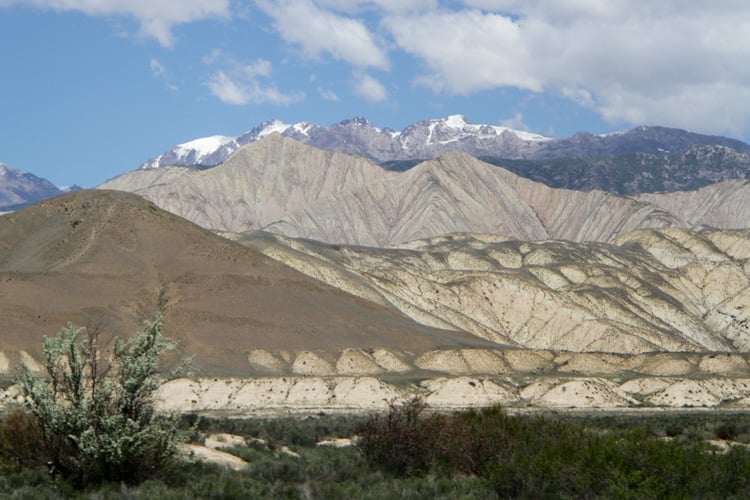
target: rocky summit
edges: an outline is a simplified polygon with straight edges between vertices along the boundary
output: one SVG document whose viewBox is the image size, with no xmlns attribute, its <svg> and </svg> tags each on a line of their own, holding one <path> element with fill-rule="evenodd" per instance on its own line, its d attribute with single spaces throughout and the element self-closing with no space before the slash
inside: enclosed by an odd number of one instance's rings
<svg viewBox="0 0 750 500">
<path fill-rule="evenodd" d="M 363 158 L 322 151 L 272 133 L 261 140 L 245 146 L 219 167 L 201 171 L 179 167 L 133 171 L 108 182 L 101 187 L 135 192 L 162 207 L 212 230 L 239 232 L 261 229 L 291 236 L 333 243 L 386 246 L 453 233 L 485 233 L 525 240 L 563 239 L 577 242 L 588 241 L 609 242 L 632 230 L 661 227 L 739 229 L 747 226 L 750 194 L 746 180 L 731 180 L 687 192 L 643 194 L 630 198 L 600 191 L 579 191 L 551 188 L 486 163 L 463 153 L 447 153 L 404 172 L 387 171 Z"/>
</svg>

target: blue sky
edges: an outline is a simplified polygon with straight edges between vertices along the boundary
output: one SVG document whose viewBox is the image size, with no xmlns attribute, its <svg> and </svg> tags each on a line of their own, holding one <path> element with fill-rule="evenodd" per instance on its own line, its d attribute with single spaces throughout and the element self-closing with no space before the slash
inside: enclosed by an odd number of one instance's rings
<svg viewBox="0 0 750 500">
<path fill-rule="evenodd" d="M 89 188 L 133 168 L 177 144 L 210 134 L 237 135 L 266 120 L 305 121 L 326 125 L 363 115 L 377 126 L 398 129 L 425 118 L 462 114 L 475 123 L 501 124 L 558 137 L 568 136 L 580 130 L 603 133 L 643 124 L 657 124 L 750 140 L 750 4 L 743 0 L 468 0 L 462 1 L 400 0 L 0 0 L 0 161 L 46 178 L 59 185 L 79 184 Z"/>
</svg>

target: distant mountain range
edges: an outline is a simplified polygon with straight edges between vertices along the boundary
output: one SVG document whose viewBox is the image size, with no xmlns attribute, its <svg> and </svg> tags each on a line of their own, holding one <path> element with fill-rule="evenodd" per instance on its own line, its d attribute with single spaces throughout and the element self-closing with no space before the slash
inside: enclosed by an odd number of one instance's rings
<svg viewBox="0 0 750 500">
<path fill-rule="evenodd" d="M 203 170 L 179 167 L 134 170 L 100 186 L 140 194 L 165 209 L 212 230 L 239 232 L 261 230 L 332 243 L 388 246 L 451 233 L 490 233 L 525 240 L 611 241 L 629 231 L 646 228 L 671 227 L 693 228 L 707 226 L 730 229 L 747 227 L 750 216 L 750 182 L 737 180 L 709 186 L 695 192 L 623 197 L 601 191 L 580 191 L 557 189 L 524 178 L 463 153 L 446 153 L 404 172 L 387 171 L 364 158 L 325 151 L 274 133 L 241 148 L 220 166 Z"/>
<path fill-rule="evenodd" d="M 321 149 L 366 157 L 377 164 L 430 159 L 441 153 L 455 151 L 464 152 L 476 157 L 537 160 L 569 157 L 615 155 L 634 153 L 664 155 L 683 151 L 695 145 L 708 145 L 723 146 L 741 153 L 750 153 L 750 145 L 737 140 L 716 136 L 703 135 L 664 127 L 638 127 L 628 131 L 597 136 L 583 131 L 569 138 L 557 139 L 505 127 L 470 123 L 463 115 L 453 115 L 446 118 L 422 120 L 399 131 L 376 127 L 364 118 L 353 118 L 328 127 L 304 122 L 289 125 L 277 120 L 265 122 L 238 137 L 216 136 L 198 139 L 177 146 L 140 166 L 145 169 L 167 166 L 186 166 L 198 168 L 208 168 L 220 164 L 243 145 L 254 142 L 274 132 Z"/>
<path fill-rule="evenodd" d="M 640 152 L 597 156 L 576 156 L 543 160 L 515 160 L 493 157 L 480 157 L 484 161 L 500 166 L 523 177 L 541 182 L 551 187 L 579 190 L 591 190 L 596 189 L 619 194 L 627 194 L 684 191 L 696 189 L 726 180 L 750 178 L 750 154 L 721 145 L 699 144 L 675 153 L 665 154 L 653 154 Z M 398 161 L 388 167 L 405 168 Z"/>
<path fill-rule="evenodd" d="M 734 139 L 698 134 L 671 128 L 641 126 L 628 131 L 602 135 L 581 132 L 569 138 L 556 139 L 505 127 L 472 124 L 464 116 L 455 115 L 445 118 L 424 120 L 397 131 L 376 127 L 363 117 L 347 120 L 329 127 L 303 122 L 290 125 L 276 120 L 266 122 L 237 137 L 215 136 L 198 139 L 177 146 L 140 166 L 141 170 L 169 166 L 184 166 L 201 169 L 211 168 L 223 162 L 243 145 L 255 142 L 274 132 L 320 149 L 365 157 L 389 170 L 403 171 L 445 152 L 461 151 L 551 187 L 580 190 L 596 189 L 619 194 L 696 189 L 722 180 L 750 178 L 750 145 Z"/>
<path fill-rule="evenodd" d="M 695 189 L 725 180 L 750 178 L 750 145 L 734 139 L 704 135 L 663 127 L 639 127 L 623 132 L 601 135 L 582 132 L 568 138 L 557 139 L 505 127 L 470 123 L 464 116 L 455 115 L 444 118 L 423 120 L 398 131 L 376 127 L 364 118 L 353 118 L 328 127 L 304 122 L 288 124 L 276 120 L 265 122 L 237 137 L 219 135 L 197 139 L 181 144 L 141 165 L 140 169 L 147 170 L 172 166 L 181 166 L 196 169 L 209 169 L 222 163 L 244 145 L 255 142 L 275 132 L 316 148 L 365 158 L 388 170 L 403 171 L 445 152 L 463 152 L 532 180 L 557 188 L 580 190 L 599 190 L 620 194 L 628 194 Z M 0 209 L 12 209 L 69 191 L 57 187 L 45 179 L 0 164 Z"/>
</svg>

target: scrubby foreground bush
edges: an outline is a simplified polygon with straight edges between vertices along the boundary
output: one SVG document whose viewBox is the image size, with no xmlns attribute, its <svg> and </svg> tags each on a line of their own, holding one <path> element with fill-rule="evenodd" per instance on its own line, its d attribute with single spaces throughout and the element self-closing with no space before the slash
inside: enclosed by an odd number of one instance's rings
<svg viewBox="0 0 750 500">
<path fill-rule="evenodd" d="M 750 413 L 692 412 L 687 414 L 512 416 L 497 408 L 447 415 L 426 415 L 419 400 L 405 407 L 394 404 L 390 421 L 389 412 L 369 417 L 301 416 L 266 419 L 215 419 L 185 415 L 185 426 L 195 430 L 197 442 L 212 433 L 229 432 L 248 438 L 245 445 L 236 444 L 223 449 L 249 462 L 243 471 L 233 471 L 214 464 L 180 462 L 138 485 L 105 480 L 81 491 L 73 490 L 66 482 L 50 481 L 45 468 L 0 471 L 0 498 L 136 498 L 193 499 L 216 498 L 397 499 L 601 498 L 750 498 L 750 455 L 742 444 L 723 454 L 705 441 L 731 433 L 740 443 L 750 444 Z M 361 447 L 336 448 L 317 445 L 318 441 L 334 437 L 351 437 L 361 435 Z"/>
<path fill-rule="evenodd" d="M 110 350 L 101 349 L 98 333 L 88 336 L 84 329 L 70 325 L 53 338 L 45 337 L 44 346 L 46 377 L 39 377 L 24 367 L 18 380 L 26 402 L 25 407 L 7 416 L 0 427 L 0 446 L 7 462 L 22 466 L 45 464 L 52 476 L 60 476 L 77 487 L 100 481 L 139 481 L 151 475 L 173 459 L 183 435 L 178 431 L 176 419 L 156 415 L 153 394 L 163 381 L 158 369 L 160 355 L 175 348 L 174 343 L 162 336 L 162 320 L 158 315 L 153 322 L 145 322 L 143 331 L 126 340 L 115 339 Z"/>
<path fill-rule="evenodd" d="M 422 415 L 425 406 L 417 399 L 403 405 L 392 404 L 388 413 L 370 416 L 360 428 L 361 440 L 359 446 L 369 463 L 401 477 L 409 477 L 436 474 L 449 477 L 477 477 L 486 480 L 499 497 L 554 498 L 600 497 L 629 498 L 707 497 L 711 498 L 748 497 L 750 493 L 750 453 L 745 445 L 734 446 L 724 454 L 702 440 L 663 439 L 639 424 L 624 429 L 600 428 L 560 417 L 514 417 L 497 408 L 447 415 Z"/>
</svg>

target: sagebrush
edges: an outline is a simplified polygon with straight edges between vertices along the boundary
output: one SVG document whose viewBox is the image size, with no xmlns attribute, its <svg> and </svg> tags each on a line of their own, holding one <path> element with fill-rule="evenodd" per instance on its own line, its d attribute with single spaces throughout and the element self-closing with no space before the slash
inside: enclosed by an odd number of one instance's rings
<svg viewBox="0 0 750 500">
<path fill-rule="evenodd" d="M 32 457 L 23 455 L 24 440 L 7 431 L 5 440 L 20 464 L 43 458 L 51 473 L 62 477 L 79 487 L 102 480 L 137 481 L 150 476 L 170 461 L 178 451 L 177 445 L 186 437 L 178 430 L 177 419 L 158 415 L 155 410 L 154 393 L 166 379 L 159 369 L 161 354 L 175 349 L 175 343 L 162 335 L 162 317 L 158 314 L 153 321 L 145 321 L 143 330 L 126 340 L 115 338 L 110 350 L 99 346 L 100 336 L 96 330 L 91 336 L 82 328 L 70 324 L 55 336 L 44 339 L 45 376 L 38 376 L 24 366 L 19 377 L 20 387 L 26 402 L 25 409 L 33 419 L 24 421 L 23 413 L 17 414 L 18 423 L 6 420 L 4 426 L 23 425 L 37 443 L 38 452 Z"/>
</svg>

